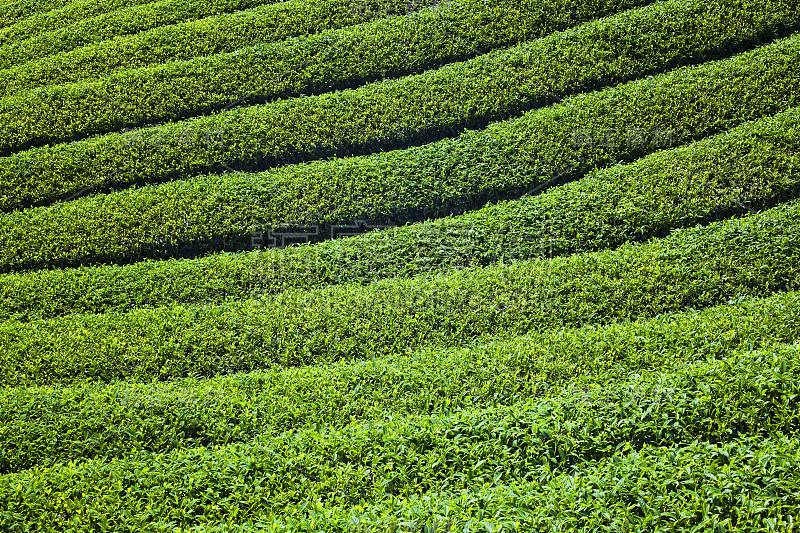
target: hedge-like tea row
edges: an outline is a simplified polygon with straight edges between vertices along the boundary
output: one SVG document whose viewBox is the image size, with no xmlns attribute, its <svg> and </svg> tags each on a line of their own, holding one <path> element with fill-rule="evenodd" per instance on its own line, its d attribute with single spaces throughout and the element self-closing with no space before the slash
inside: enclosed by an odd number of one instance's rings
<svg viewBox="0 0 800 533">
<path fill-rule="evenodd" d="M 759 295 L 800 288 L 800 202 L 777 207 L 757 216 L 674 233 L 666 239 L 639 246 L 623 246 L 618 250 L 460 271 L 430 278 L 388 280 L 365 286 L 349 284 L 310 291 L 287 291 L 274 296 L 217 306 L 141 309 L 126 314 L 78 315 L 28 323 L 6 322 L 0 326 L 0 383 L 8 385 L 67 383 L 86 378 L 106 381 L 120 377 L 136 380 L 165 379 L 190 375 L 207 376 L 284 365 L 320 364 L 340 360 L 368 359 L 404 352 L 422 344 L 457 344 L 476 337 L 502 333 L 520 334 L 547 328 L 630 319 L 683 309 L 712 306 L 738 296 Z"/>
<path fill-rule="evenodd" d="M 230 13 L 181 24 L 159 27 L 149 31 L 101 42 L 56 55 L 54 45 L 63 46 L 64 40 L 59 38 L 53 43 L 47 43 L 49 50 L 40 50 L 38 57 L 44 58 L 0 71 L 0 95 L 6 95 L 41 86 L 70 83 L 107 74 L 119 69 L 128 69 L 234 51 L 244 47 L 286 39 L 362 23 L 371 20 L 421 9 L 437 2 L 433 0 L 359 0 L 325 0 L 310 2 L 303 0 L 290 0 L 253 9 Z"/>
<path fill-rule="evenodd" d="M 0 6 L 0 29 L 0 35 L 2 35 L 8 26 L 12 26 L 38 14 L 47 13 L 70 5 L 80 3 L 73 0 L 9 0 Z"/>
<path fill-rule="evenodd" d="M 488 201 L 514 197 L 559 175 L 565 180 L 578 177 L 596 167 L 633 159 L 673 143 L 679 144 L 725 130 L 744 121 L 800 104 L 800 34 L 791 38 L 724 61 L 684 69 L 577 98 L 462 137 L 406 151 L 287 167 L 256 176 L 237 174 L 208 176 L 88 198 L 55 206 L 11 213 L 0 217 L 0 270 L 80 265 L 108 261 L 129 263 L 147 257 L 194 256 L 212 251 L 240 249 L 250 244 L 252 224 L 350 224 L 355 218 L 398 223 L 472 209 Z M 348 117 L 329 116 L 322 124 L 349 124 Z M 169 151 L 171 159 L 186 153 L 179 150 L 152 150 L 152 156 Z M 148 165 L 147 156 L 131 158 L 131 165 Z M 151 159 L 153 166 L 168 167 L 169 159 Z M 266 133 L 256 141 L 266 144 L 277 140 Z M 334 143 L 351 132 L 332 132 Z M 52 161 L 51 174 L 62 170 L 58 161 Z M 87 165 L 109 165 L 100 159 L 87 161 Z M 182 167 L 188 159 L 172 159 Z M 36 183 L 47 183 L 38 172 Z M 369 135 L 365 128 L 353 135 Z M 242 128 L 254 126 L 243 120 Z"/>
<path fill-rule="evenodd" d="M 246 9 L 275 2 L 277 0 L 206 0 L 201 2 L 189 0 L 78 0 L 67 5 L 61 9 L 36 15 L 0 31 L 0 68 L 8 68 L 21 63 L 42 58 L 47 55 L 91 43 L 148 30 L 156 27 L 185 22 L 223 13 Z"/>
<path fill-rule="evenodd" d="M 766 438 L 748 438 L 720 444 L 701 442 L 669 447 L 648 447 L 638 451 L 623 446 L 616 457 L 586 463 L 574 472 L 554 476 L 545 474 L 539 479 L 500 486 L 476 486 L 460 491 L 435 492 L 385 499 L 379 503 L 362 503 L 334 506 L 308 501 L 247 519 L 222 519 L 199 526 L 192 531 L 211 533 L 259 529 L 259 524 L 270 524 L 271 531 L 350 533 L 357 531 L 393 532 L 464 531 L 476 532 L 585 531 L 616 533 L 623 531 L 650 531 L 658 533 L 692 533 L 707 530 L 759 533 L 766 531 L 792 531 L 796 528 L 799 486 L 795 472 L 800 468 L 800 440 L 796 437 L 773 436 Z"/>
<path fill-rule="evenodd" d="M 153 4 L 153 0 L 77 0 L 66 2 L 56 0 L 52 2 L 46 1 L 29 3 L 38 4 L 45 9 L 28 10 L 28 16 L 23 17 L 5 27 L 0 30 L 0 54 L 10 53 L 14 60 L 10 62 L 8 66 L 40 57 L 34 49 L 29 51 L 28 39 L 43 33 L 56 30 L 76 24 L 80 24 L 88 20 L 103 20 L 111 13 L 121 8 L 139 9 L 142 5 Z M 48 2 L 52 5 L 55 9 L 46 9 Z"/>
<path fill-rule="evenodd" d="M 503 202 L 461 215 L 341 240 L 329 240 L 316 245 L 267 250 L 244 254 L 218 254 L 197 259 L 138 263 L 130 265 L 42 271 L 0 276 L 0 319 L 28 320 L 74 313 L 91 313 L 176 304 L 214 303 L 293 288 L 311 288 L 352 281 L 364 282 L 546 255 L 558 255 L 603 249 L 664 234 L 669 230 L 774 205 L 800 195 L 800 107 L 689 145 L 653 153 L 631 164 L 619 165 L 590 174 L 582 179 L 518 201 Z M 408 182 L 418 186 L 427 174 L 399 159 L 392 167 L 409 170 Z M 312 207 L 309 211 L 324 212 L 349 199 L 337 197 L 332 188 L 330 195 L 314 197 L 328 207 Z M 409 197 L 428 205 L 432 199 L 412 190 L 398 189 L 397 198 Z M 393 207 L 392 197 L 367 197 L 372 204 Z M 245 212 L 247 206 L 232 199 L 224 205 L 233 212 Z M 105 211 L 99 206 L 85 210 L 103 216 Z M 206 194 L 188 198 L 201 204 Z M 290 202 L 301 207 L 304 196 Z M 464 157 L 460 162 L 467 167 L 473 162 Z M 320 171 L 318 175 L 337 176 Z M 244 195 L 254 203 L 261 201 Z"/>
<path fill-rule="evenodd" d="M 461 130 L 549 103 L 555 96 L 595 88 L 689 61 L 730 51 L 716 29 L 735 41 L 736 27 L 720 28 L 705 17 L 728 17 L 703 10 L 685 21 L 689 27 L 706 19 L 705 27 L 683 33 L 679 26 L 645 16 L 662 4 L 586 25 L 576 30 L 413 77 L 370 85 L 359 89 L 232 110 L 212 116 L 29 151 L 0 159 L 0 183 L 8 184 L 0 190 L 1 208 L 7 209 L 45 203 L 90 187 L 105 188 L 140 182 L 164 180 L 212 169 L 222 169 L 221 163 L 245 169 L 351 153 L 368 152 L 432 141 Z M 751 82 L 768 85 L 770 73 L 789 76 L 786 87 L 777 90 L 790 95 L 797 84 L 795 70 L 798 36 L 717 67 L 709 66 L 696 71 L 713 78 L 716 68 L 750 72 L 744 76 L 761 77 Z M 755 72 L 751 61 L 769 61 L 767 73 Z M 761 101 L 776 111 L 784 109 L 780 102 Z M 748 25 L 739 36 L 743 40 L 754 31 Z M 678 0 L 663 5 L 677 9 Z M 663 15 L 675 22 L 675 12 Z M 643 47 L 651 51 L 643 57 L 639 52 Z"/>
<path fill-rule="evenodd" d="M 554 332 L 458 350 L 427 349 L 413 356 L 388 357 L 367 362 L 347 363 L 262 372 L 203 380 L 140 384 L 120 382 L 109 385 L 81 384 L 72 387 L 12 388 L 0 390 L 0 467 L 3 473 L 46 463 L 97 457 L 121 457 L 135 449 L 162 452 L 185 447 L 210 446 L 250 441 L 256 435 L 277 436 L 280 432 L 318 425 L 341 428 L 354 420 L 379 420 L 389 413 L 444 413 L 462 409 L 511 404 L 532 397 L 554 394 L 575 380 L 600 385 L 617 381 L 620 376 L 692 362 L 696 358 L 725 356 L 758 340 L 761 346 L 777 342 L 792 342 L 800 336 L 800 293 L 787 293 L 764 300 L 756 300 L 653 320 Z"/>
<path fill-rule="evenodd" d="M 0 154 L 35 145 L 71 140 L 122 128 L 187 117 L 218 109 L 258 103 L 284 97 L 349 88 L 377 80 L 420 72 L 453 61 L 461 60 L 504 45 L 539 36 L 592 17 L 595 2 L 585 3 L 577 14 L 562 8 L 563 0 L 542 7 L 540 2 L 501 0 L 491 7 L 482 0 L 455 0 L 433 9 L 424 10 L 402 17 L 390 17 L 351 27 L 276 43 L 268 43 L 229 53 L 138 69 L 119 71 L 101 79 L 38 89 L 0 99 Z M 766 12 L 761 17 L 747 13 L 747 23 L 726 15 L 708 13 L 704 18 L 725 19 L 720 28 L 705 37 L 723 41 L 730 23 L 737 28 L 729 32 L 738 37 L 743 31 L 750 40 L 770 36 L 785 23 L 793 24 L 796 17 L 792 9 L 779 8 L 783 0 L 772 0 L 778 13 Z M 444 72 L 428 74 L 448 86 L 447 94 L 469 87 L 453 78 L 456 74 L 482 78 L 490 74 L 488 81 L 497 86 L 500 73 L 487 70 L 487 60 L 497 69 L 509 62 L 493 56 L 465 65 L 455 65 Z M 683 40 L 659 27 L 658 21 L 648 21 L 659 36 L 652 39 L 655 44 L 669 35 L 673 55 Z M 625 9 L 638 0 L 598 0 Z M 600 53 L 587 36 L 573 44 Z M 376 96 L 387 90 L 382 84 L 365 90 Z M 412 79 L 400 84 L 419 88 L 423 79 Z M 669 59 L 653 56 L 648 60 L 658 65 Z M 438 100 L 457 97 L 459 93 L 439 95 Z M 379 106 L 385 108 L 392 103 L 383 96 Z M 619 39 L 631 39 L 623 34 L 633 30 L 630 23 Z M 651 17 L 639 14 L 640 24 Z M 610 54 L 603 48 L 601 58 Z M 550 7 L 562 16 L 553 16 Z M 290 110 L 299 102 L 289 103 Z M 331 104 L 342 98 L 334 96 Z M 593 38 L 602 36 L 595 30 Z M 427 94 L 437 94 L 429 88 Z"/>
<path fill-rule="evenodd" d="M 792 435 L 797 429 L 796 409 L 800 406 L 800 346 L 783 345 L 758 351 L 742 351 L 726 357 L 675 365 L 668 370 L 625 376 L 595 387 L 580 382 L 543 401 L 532 400 L 509 407 L 463 411 L 447 416 L 388 417 L 380 422 L 355 423 L 341 429 L 311 428 L 270 438 L 259 437 L 249 444 L 152 454 L 137 453 L 109 462 L 103 460 L 35 469 L 0 477 L 1 526 L 35 521 L 38 527 L 60 528 L 102 524 L 106 530 L 134 529 L 154 516 L 179 528 L 234 517 L 243 520 L 290 505 L 322 500 L 328 506 L 378 501 L 436 490 L 447 491 L 536 480 L 543 484 L 582 471 L 599 462 L 619 460 L 619 453 L 697 443 L 722 445 L 742 438 Z"/>
</svg>

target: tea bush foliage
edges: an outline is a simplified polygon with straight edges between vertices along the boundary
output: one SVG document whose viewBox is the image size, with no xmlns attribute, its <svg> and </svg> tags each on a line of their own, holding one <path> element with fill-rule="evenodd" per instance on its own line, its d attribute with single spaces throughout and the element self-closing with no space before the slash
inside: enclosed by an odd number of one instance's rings
<svg viewBox="0 0 800 533">
<path fill-rule="evenodd" d="M 0 527 L 3 531 L 320 532 L 702 531 L 725 532 L 796 532 L 800 494 L 800 3 L 789 0 L 493 0 L 41 0 L 0 1 Z"/>
</svg>

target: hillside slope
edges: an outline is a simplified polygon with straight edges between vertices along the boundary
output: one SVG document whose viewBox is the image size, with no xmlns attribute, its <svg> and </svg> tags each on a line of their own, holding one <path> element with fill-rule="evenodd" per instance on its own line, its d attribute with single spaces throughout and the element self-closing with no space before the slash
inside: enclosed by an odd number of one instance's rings
<svg viewBox="0 0 800 533">
<path fill-rule="evenodd" d="M 592 531 L 797 531 L 800 505 L 800 23 L 798 0 L 234 0 L 25 0 L 4 3 L 0 23 L 0 528 L 6 531 L 394 531 L 403 532 Z"/>
</svg>

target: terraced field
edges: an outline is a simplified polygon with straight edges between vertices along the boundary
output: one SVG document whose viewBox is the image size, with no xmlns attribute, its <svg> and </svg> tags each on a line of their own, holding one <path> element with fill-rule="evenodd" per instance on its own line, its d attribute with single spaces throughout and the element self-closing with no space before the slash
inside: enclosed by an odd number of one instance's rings
<svg viewBox="0 0 800 533">
<path fill-rule="evenodd" d="M 362 532 L 637 531 L 800 531 L 800 28 L 800 0 L 5 0 L 0 19 L 0 531 L 249 531 Z"/>
</svg>

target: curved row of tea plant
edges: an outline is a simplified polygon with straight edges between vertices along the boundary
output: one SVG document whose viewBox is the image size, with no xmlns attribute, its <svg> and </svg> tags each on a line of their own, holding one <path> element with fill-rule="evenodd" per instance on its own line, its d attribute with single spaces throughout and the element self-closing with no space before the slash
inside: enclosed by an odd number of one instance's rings
<svg viewBox="0 0 800 533">
<path fill-rule="evenodd" d="M 120 69 L 130 69 L 172 61 L 186 60 L 198 57 L 235 51 L 245 47 L 315 34 L 325 31 L 363 23 L 370 20 L 405 13 L 410 9 L 416 10 L 437 4 L 437 0 L 358 0 L 357 5 L 351 0 L 326 0 L 311 2 L 304 0 L 289 0 L 248 10 L 225 14 L 176 25 L 162 26 L 149 31 L 101 42 L 56 55 L 40 54 L 41 60 L 28 62 L 0 72 L 0 95 L 11 94 L 36 87 L 70 83 L 107 74 Z M 495 30 L 492 36 L 497 42 L 485 45 L 486 49 L 511 44 L 521 39 L 516 35 Z M 583 19 L 577 18 L 573 21 L 588 20 L 599 6 L 587 2 Z M 625 3 L 602 8 L 620 10 L 627 7 Z M 325 40 L 331 46 L 337 46 L 329 34 Z M 489 28 L 476 28 L 477 32 L 489 33 Z M 453 0 L 454 4 L 465 4 L 464 0 Z M 538 9 L 544 11 L 546 6 L 542 5 Z M 494 6 L 495 11 L 502 6 Z"/>
<path fill-rule="evenodd" d="M 684 143 L 726 130 L 744 121 L 800 104 L 800 35 L 733 58 L 686 69 L 585 95 L 461 137 L 401 152 L 392 152 L 281 168 L 259 175 L 235 174 L 214 175 L 91 197 L 53 206 L 5 214 L 0 219 L 0 271 L 105 262 L 128 263 L 148 257 L 192 256 L 224 249 L 239 249 L 250 244 L 252 224 L 347 224 L 360 217 L 378 223 L 392 221 L 401 223 L 476 208 L 488 201 L 517 196 L 558 176 L 565 180 L 573 179 L 597 167 L 634 159 L 672 143 Z M 181 150 L 169 155 L 182 163 Z M 268 144 L 276 139 L 265 135 L 259 141 Z M 170 164 L 162 159 L 152 162 L 162 167 Z M 348 117 L 341 117 L 340 125 L 348 124 Z M 242 122 L 243 129 L 254 125 Z"/>
<path fill-rule="evenodd" d="M 800 195 L 800 108 L 793 108 L 783 113 L 741 126 L 722 134 L 679 148 L 660 151 L 628 164 L 597 171 L 579 180 L 518 201 L 504 202 L 461 215 L 317 245 L 266 250 L 244 254 L 217 254 L 193 260 L 134 263 L 129 265 L 41 271 L 0 276 L 0 318 L 26 320 L 75 313 L 92 313 L 177 304 L 218 303 L 293 288 L 311 288 L 352 281 L 364 282 L 535 257 L 593 251 L 664 234 L 670 230 L 771 206 Z M 415 190 L 401 190 L 396 196 L 425 201 L 427 196 Z M 391 198 L 367 197 L 375 205 L 392 206 Z M 246 212 L 246 206 L 231 199 L 225 208 Z M 342 201 L 332 193 L 318 200 L 335 204 Z M 419 184 L 420 168 L 409 164 L 407 168 Z M 247 197 L 251 203 L 261 202 L 257 197 Z M 472 162 L 467 158 L 459 159 L 465 166 Z M 293 201 L 300 206 L 304 197 Z"/>
<path fill-rule="evenodd" d="M 477 485 L 461 491 L 434 491 L 402 497 L 387 497 L 380 502 L 360 503 L 330 506 L 320 502 L 305 502 L 248 518 L 216 520 L 193 529 L 198 532 L 231 532 L 249 528 L 256 531 L 266 523 L 271 531 L 351 533 L 355 531 L 466 531 L 482 533 L 544 531 L 595 531 L 599 532 L 640 531 L 693 533 L 700 530 L 732 530 L 750 533 L 769 531 L 791 531 L 795 528 L 799 488 L 795 473 L 800 467 L 800 438 L 776 435 L 766 438 L 742 438 L 719 444 L 700 442 L 668 447 L 647 447 L 637 451 L 623 445 L 615 457 L 587 462 L 573 472 L 541 472 L 531 481 L 515 481 L 503 486 Z M 154 524 L 150 531 L 160 531 L 161 524 Z"/>
<path fill-rule="evenodd" d="M 56 13 L 61 14 L 65 7 L 67 12 L 74 12 L 80 16 L 79 13 L 86 13 L 87 4 L 95 4 L 98 2 L 87 2 L 72 0 L 9 0 L 0 6 L 0 36 L 9 31 L 8 27 L 23 23 L 28 19 L 36 17 L 46 20 Z M 130 0 L 123 0 L 124 3 Z"/>
<path fill-rule="evenodd" d="M 201 2 L 189 0 L 77 0 L 59 10 L 40 14 L 0 30 L 0 68 L 7 68 L 54 53 L 128 34 L 132 34 L 162 26 L 185 22 L 223 13 L 246 9 L 265 4 L 273 3 L 278 0 L 206 0 Z M 127 6 L 120 9 L 113 6 Z"/>
<path fill-rule="evenodd" d="M 202 380 L 189 379 L 165 383 L 76 384 L 70 387 L 19 387 L 0 390 L 0 442 L 6 451 L 0 458 L 0 471 L 6 472 L 54 462 L 101 457 L 119 457 L 136 450 L 164 452 L 187 447 L 212 446 L 248 441 L 257 435 L 276 436 L 285 431 L 321 425 L 332 428 L 342 427 L 355 420 L 380 420 L 388 414 L 442 414 L 458 410 L 511 404 L 527 398 L 547 396 L 577 382 L 602 386 L 618 381 L 620 376 L 691 363 L 696 359 L 725 357 L 733 351 L 749 347 L 756 338 L 760 347 L 779 342 L 793 342 L 800 334 L 800 293 L 787 294 L 637 322 L 551 332 L 461 349 L 427 349 L 410 357 L 405 355 L 360 362 L 277 370 Z"/>
<path fill-rule="evenodd" d="M 747 0 L 666 0 L 434 72 L 321 96 L 240 108 L 181 122 L 0 157 L 0 204 L 17 211 L 0 213 L 0 297 L 0 529 L 11 531 L 466 531 L 795 531 L 800 498 L 800 34 L 773 42 L 800 27 L 800 3 L 778 0 L 766 7 Z M 318 224 L 320 243 L 288 249 L 205 255 L 267 243 L 276 226 Z M 353 219 L 373 224 L 411 224 L 350 239 L 333 238 Z M 558 20 L 588 6 L 579 0 L 552 13 Z M 476 0 L 446 0 L 450 3 L 419 12 L 446 12 Z M 634 79 L 638 81 L 560 101 L 565 96 Z M 80 264 L 76 269 L 17 272 Z M 119 265 L 162 256 L 169 261 Z M 215 167 L 251 171 L 214 174 Z"/>
<path fill-rule="evenodd" d="M 429 278 L 395 279 L 364 286 L 349 284 L 309 291 L 291 290 L 270 297 L 216 306 L 190 307 L 177 306 L 98 315 L 76 315 L 26 323 L 7 321 L 0 325 L 0 381 L 7 385 L 68 383 L 85 378 L 105 381 L 120 378 L 136 380 L 167 379 L 190 375 L 210 376 L 282 365 L 290 366 L 372 358 L 401 353 L 425 344 L 457 344 L 483 335 L 522 334 L 540 329 L 631 319 L 684 309 L 708 307 L 738 296 L 761 295 L 800 288 L 800 203 L 794 202 L 751 217 L 679 231 L 665 239 L 638 246 L 626 245 L 617 250 L 460 271 Z"/>
<path fill-rule="evenodd" d="M 100 79 L 36 89 L 0 99 L 0 152 L 9 152 L 40 144 L 73 140 L 122 128 L 193 116 L 201 113 L 307 93 L 322 93 L 354 87 L 388 77 L 398 77 L 420 72 L 553 31 L 591 17 L 591 10 L 574 15 L 566 10 L 556 19 L 537 2 L 504 0 L 491 7 L 482 0 L 454 0 L 441 6 L 400 17 L 391 17 L 297 39 L 251 47 L 230 53 L 118 72 Z M 437 100 L 459 98 L 449 93 L 466 88 L 457 76 L 483 77 L 489 75 L 493 86 L 502 80 L 501 73 L 486 69 L 487 60 L 497 70 L 512 59 L 493 56 L 463 65 L 456 64 L 441 72 L 434 71 L 403 83 L 419 89 L 430 76 L 449 87 Z M 735 41 L 757 39 L 772 34 L 785 23 L 797 18 L 790 10 L 779 9 L 776 15 L 764 13 L 763 22 L 726 21 L 703 36 L 724 45 L 730 23 L 738 29 L 729 31 Z M 627 34 L 636 28 L 656 44 L 669 35 L 668 56 L 681 56 L 682 44 L 692 51 L 703 48 L 694 37 L 682 39 L 672 32 L 665 32 L 658 23 L 648 29 L 657 36 L 636 27 L 649 17 L 638 15 L 636 23 L 629 22 L 605 39 L 631 40 Z M 609 52 L 590 43 L 602 34 L 596 29 L 591 34 L 555 48 L 574 47 L 608 58 Z M 610 4 L 625 9 L 636 0 L 609 0 Z M 656 56 L 647 58 L 656 65 L 669 61 Z M 700 20 L 726 18 L 710 12 Z M 379 102 L 380 107 L 392 107 L 386 95 Z M 382 93 L 382 85 L 368 89 Z M 778 4 L 786 0 L 771 0 Z"/>
<path fill-rule="evenodd" d="M 354 423 L 339 429 L 308 428 L 274 437 L 256 436 L 251 443 L 205 449 L 201 448 L 154 454 L 134 453 L 111 462 L 103 460 L 41 468 L 0 477 L 0 497 L 5 511 L 0 524 L 24 523 L 32 518 L 53 528 L 93 524 L 92 508 L 102 513 L 111 529 L 138 527 L 154 516 L 182 527 L 232 517 L 242 520 L 305 501 L 325 500 L 326 505 L 342 505 L 435 491 L 463 490 L 475 485 L 494 486 L 579 472 L 594 462 L 614 458 L 619 453 L 697 443 L 724 444 L 745 437 L 789 436 L 797 431 L 800 366 L 800 346 L 784 345 L 755 351 L 745 350 L 720 359 L 701 360 L 588 385 L 579 381 L 542 401 L 530 399 L 508 407 L 459 411 L 451 415 L 394 416 L 378 422 Z"/>
<path fill-rule="evenodd" d="M 412 77 L 369 85 L 359 89 L 244 108 L 187 121 L 32 150 L 0 159 L 0 176 L 6 185 L 0 192 L 3 210 L 37 204 L 95 187 L 104 188 L 171 179 L 224 166 L 248 169 L 318 158 L 401 147 L 429 141 L 548 103 L 558 94 L 568 94 L 635 77 L 648 70 L 662 70 L 671 66 L 650 53 L 640 62 L 622 54 L 620 47 L 610 51 L 605 47 L 618 40 L 639 46 L 665 27 L 641 34 L 612 17 L 567 34 L 576 37 L 575 45 L 563 40 L 564 34 Z M 641 80 L 645 87 L 676 80 L 681 91 L 686 77 L 713 79 L 734 76 L 735 86 L 725 91 L 752 90 L 763 85 L 768 94 L 797 94 L 796 56 L 800 47 L 800 34 L 724 62 L 710 64 L 655 80 Z M 704 53 L 720 54 L 719 41 L 700 43 L 688 36 L 665 41 L 667 50 L 652 44 L 677 62 L 692 61 Z M 764 95 L 753 99 L 752 106 L 780 110 L 789 107 Z M 561 56 L 569 51 L 585 51 L 580 61 Z M 771 81 L 777 77 L 785 87 L 774 87 Z M 755 67 L 756 61 L 765 63 L 763 72 Z M 747 106 L 734 114 L 748 116 Z M 711 102 L 709 94 L 694 97 Z M 639 47 L 629 51 L 638 55 Z"/>
<path fill-rule="evenodd" d="M 27 61 L 32 56 L 36 57 L 34 53 L 25 54 L 27 40 L 35 35 L 69 26 L 86 20 L 103 19 L 118 9 L 135 8 L 148 4 L 152 4 L 154 0 L 72 0 L 65 2 L 61 0 L 28 1 L 29 4 L 37 5 L 35 9 L 28 9 L 26 14 L 13 22 L 0 29 L 0 54 L 16 48 L 14 63 Z"/>
</svg>

